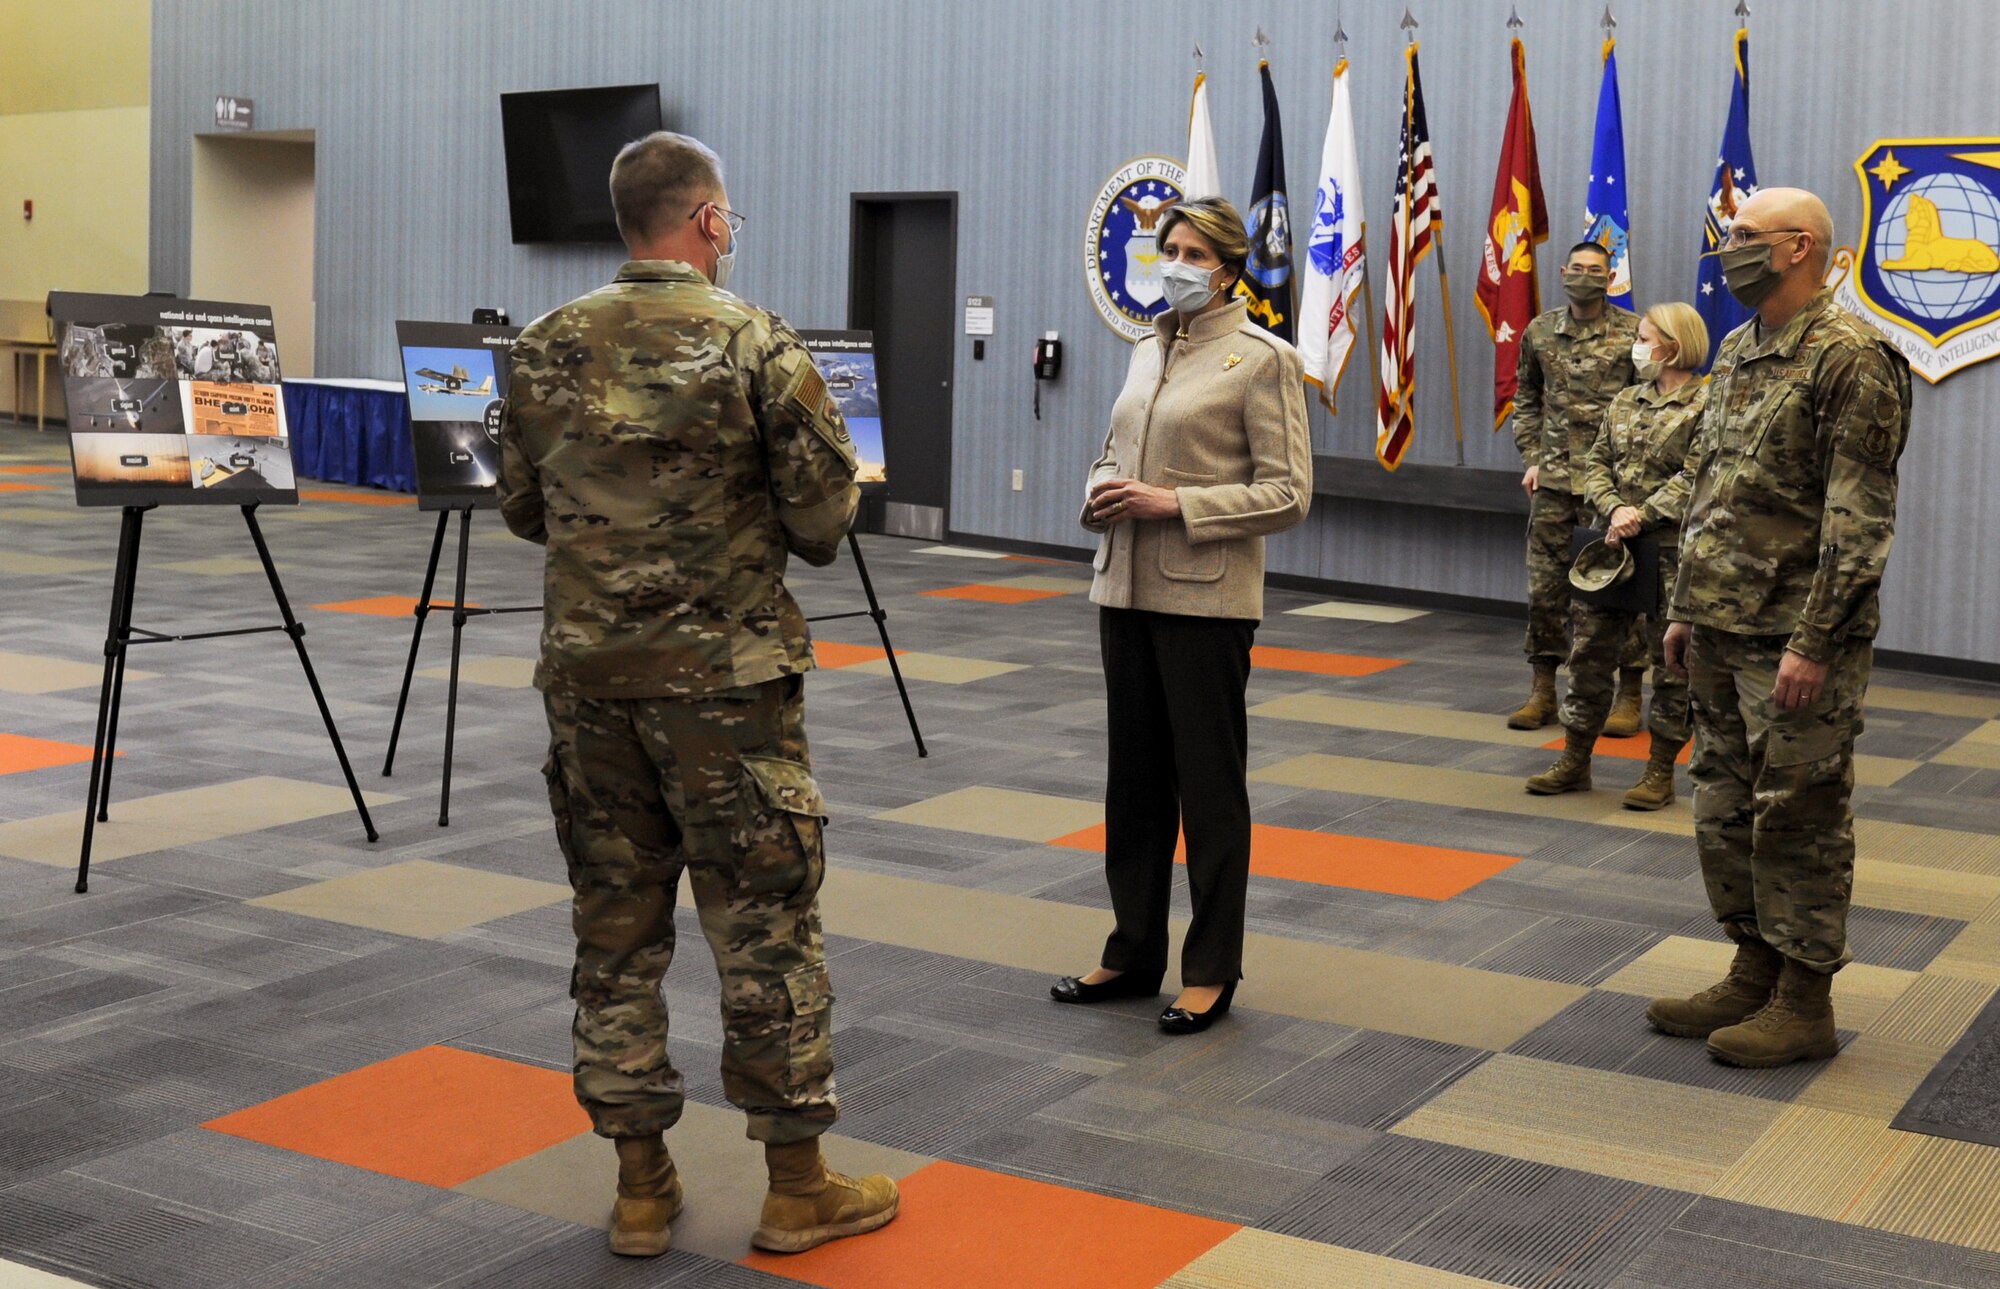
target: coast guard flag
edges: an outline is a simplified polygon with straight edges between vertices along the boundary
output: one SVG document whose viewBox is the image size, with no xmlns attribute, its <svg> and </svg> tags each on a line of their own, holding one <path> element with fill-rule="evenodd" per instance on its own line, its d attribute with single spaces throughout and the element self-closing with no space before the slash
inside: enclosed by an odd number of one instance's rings
<svg viewBox="0 0 2000 1289">
<path fill-rule="evenodd" d="M 1441 227 L 1443 221 L 1420 82 L 1417 44 L 1406 47 L 1406 87 L 1392 220 L 1377 412 L 1377 458 L 1387 470 L 1397 469 L 1414 436 L 1413 404 L 1415 393 L 1414 308 L 1415 267 L 1432 249 L 1434 225 Z"/>
<path fill-rule="evenodd" d="M 1736 71 L 1712 189 L 1706 208 L 1703 251 L 1717 250 L 1741 202 L 1758 190 L 1749 132 L 1747 85 L 1747 29 L 1738 29 L 1734 38 Z M 1696 305 L 1707 326 L 1710 339 L 1710 363 L 1726 334 L 1750 318 L 1750 311 L 1743 308 L 1725 286 L 1719 257 L 1699 259 Z"/>
<path fill-rule="evenodd" d="M 1336 391 L 1358 338 L 1356 299 L 1364 287 L 1366 265 L 1364 212 L 1345 58 L 1339 61 L 1334 72 L 1331 110 L 1323 147 L 1302 275 L 1298 345 L 1307 380 L 1319 389 L 1321 403 L 1334 412 Z"/>
<path fill-rule="evenodd" d="M 1525 51 L 1517 38 L 1512 43 L 1513 91 L 1494 188 L 1475 299 L 1495 345 L 1494 392 L 1494 429 L 1513 412 L 1521 335 L 1540 310 L 1534 247 L 1550 234 L 1525 78 Z"/>
<path fill-rule="evenodd" d="M 1611 281 L 1606 295 L 1610 303 L 1628 309 L 1632 307 L 1631 270 L 1629 259 L 1630 222 L 1626 192 L 1626 172 L 1622 133 L 1622 118 L 1613 39 L 1606 38 L 1603 48 L 1603 74 L 1597 111 L 1589 192 L 1586 210 L 1584 240 L 1593 240 L 1605 246 L 1610 256 Z"/>
<path fill-rule="evenodd" d="M 1260 61 L 1264 120 L 1253 180 L 1248 229 L 1250 246 L 1245 272 L 1239 278 L 1235 294 L 1246 301 L 1248 316 L 1287 343 L 1294 341 L 1292 255 L 1281 127 L 1277 99 L 1267 61 Z"/>
<path fill-rule="evenodd" d="M 1218 164 L 1211 123 L 1205 73 L 1197 73 L 1190 108 L 1189 136 L 1183 198 L 1190 201 L 1201 198 L 1222 195 Z"/>
</svg>

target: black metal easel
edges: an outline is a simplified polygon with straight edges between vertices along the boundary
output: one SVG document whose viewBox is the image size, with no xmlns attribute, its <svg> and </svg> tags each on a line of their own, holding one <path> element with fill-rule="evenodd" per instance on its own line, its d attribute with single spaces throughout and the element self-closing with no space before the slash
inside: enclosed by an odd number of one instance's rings
<svg viewBox="0 0 2000 1289">
<path fill-rule="evenodd" d="M 870 579 L 855 532 L 851 528 L 847 534 L 847 542 L 860 578 L 869 609 L 807 617 L 809 623 L 863 617 L 871 618 L 876 625 L 920 758 L 929 754 L 920 733 L 906 685 L 900 671 L 886 627 L 886 611 L 881 607 Z"/>
<path fill-rule="evenodd" d="M 455 722 L 459 680 L 462 631 L 469 617 L 541 611 L 542 605 L 493 608 L 465 606 L 469 545 L 469 526 L 474 506 L 467 505 L 440 512 L 421 593 L 414 610 L 415 623 L 396 713 L 382 771 L 384 777 L 390 776 L 416 665 L 423 628 L 432 607 L 431 598 L 450 514 L 460 515 L 452 621 L 453 630 L 449 676 L 440 808 L 438 826 L 449 826 L 449 804 L 455 735 Z"/>
<path fill-rule="evenodd" d="M 152 505 L 124 506 L 107 638 L 104 647 L 105 660 L 76 885 L 77 893 L 86 893 L 95 822 L 108 821 L 108 806 L 126 659 L 130 646 L 202 640 L 282 631 L 291 638 L 370 843 L 379 839 L 304 644 L 305 628 L 294 615 L 256 517 L 256 502 L 240 507 L 283 620 L 283 624 L 174 635 L 133 627 L 132 618 L 144 514 Z"/>
</svg>

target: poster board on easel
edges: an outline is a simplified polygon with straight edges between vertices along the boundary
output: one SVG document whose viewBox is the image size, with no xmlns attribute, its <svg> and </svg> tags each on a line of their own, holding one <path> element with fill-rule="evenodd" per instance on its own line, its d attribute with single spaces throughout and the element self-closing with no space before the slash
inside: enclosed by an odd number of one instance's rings
<svg viewBox="0 0 2000 1289">
<path fill-rule="evenodd" d="M 499 442 L 508 384 L 507 353 L 521 329 L 512 327 L 400 320 L 396 325 L 404 381 L 408 395 L 420 510 L 496 508 L 500 455 Z"/>
</svg>

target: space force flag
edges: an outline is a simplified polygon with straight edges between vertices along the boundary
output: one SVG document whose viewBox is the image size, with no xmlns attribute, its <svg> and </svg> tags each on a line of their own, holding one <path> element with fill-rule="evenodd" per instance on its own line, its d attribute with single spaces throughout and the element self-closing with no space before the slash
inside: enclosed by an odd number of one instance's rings
<svg viewBox="0 0 2000 1289">
<path fill-rule="evenodd" d="M 1247 315 L 1275 335 L 1289 343 L 1294 340 L 1292 254 L 1282 136 L 1277 99 L 1267 61 L 1259 61 L 1264 121 L 1253 179 L 1249 219 L 1249 251 L 1245 271 L 1239 278 L 1235 294 L 1247 302 Z"/>
<path fill-rule="evenodd" d="M 1476 301 L 1495 345 L 1494 394 L 1494 425 L 1496 429 L 1513 411 L 1521 333 L 1540 311 L 1534 247 L 1550 235 L 1525 78 L 1525 52 L 1519 38 L 1512 41 L 1513 88 L 1481 261 Z"/>
<path fill-rule="evenodd" d="M 1591 176 L 1584 222 L 1584 240 L 1595 241 L 1606 248 L 1610 259 L 1610 280 L 1606 298 L 1611 304 L 1628 309 L 1632 307 L 1631 267 L 1629 257 L 1629 218 L 1620 100 L 1615 55 L 1615 39 L 1606 38 L 1603 48 L 1603 73 L 1596 117 Z"/>
<path fill-rule="evenodd" d="M 1728 111 L 1704 222 L 1704 251 L 1715 251 L 1721 244 L 1740 204 L 1758 189 L 1749 133 L 1747 88 L 1748 30 L 1739 28 L 1734 37 L 1735 73 Z M 1725 287 L 1720 257 L 1700 258 L 1696 304 L 1709 332 L 1711 362 L 1726 335 L 1749 318 L 1750 314 Z"/>
<path fill-rule="evenodd" d="M 1197 73 L 1191 100 L 1186 169 L 1183 187 L 1183 200 L 1191 200 L 1222 195 L 1217 157 L 1213 135 L 1205 73 Z"/>
<path fill-rule="evenodd" d="M 1298 346 L 1307 380 L 1319 389 L 1321 402 L 1332 412 L 1340 379 L 1358 341 L 1356 303 L 1364 285 L 1366 267 L 1365 222 L 1346 61 L 1342 58 L 1335 67 L 1330 115 L 1322 151 L 1300 291 Z"/>
</svg>

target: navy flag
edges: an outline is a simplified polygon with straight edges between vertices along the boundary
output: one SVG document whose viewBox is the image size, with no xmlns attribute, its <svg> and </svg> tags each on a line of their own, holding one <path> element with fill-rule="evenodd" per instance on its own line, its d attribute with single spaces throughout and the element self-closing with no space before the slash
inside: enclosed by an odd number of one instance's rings
<svg viewBox="0 0 2000 1289">
<path fill-rule="evenodd" d="M 1735 74 L 1726 123 L 1704 221 L 1704 252 L 1719 249 L 1740 204 L 1758 189 L 1749 131 L 1747 85 L 1747 29 L 1739 29 L 1734 36 Z M 1747 320 L 1751 314 L 1728 292 L 1723 276 L 1720 257 L 1700 258 L 1696 303 L 1710 336 L 1710 363 L 1726 335 Z"/>
<path fill-rule="evenodd" d="M 1292 281 L 1292 253 L 1279 108 L 1267 61 L 1260 61 L 1264 122 L 1253 181 L 1249 225 L 1250 248 L 1246 270 L 1239 281 L 1235 294 L 1247 302 L 1248 316 L 1289 343 L 1294 341 L 1294 303 Z"/>
</svg>

